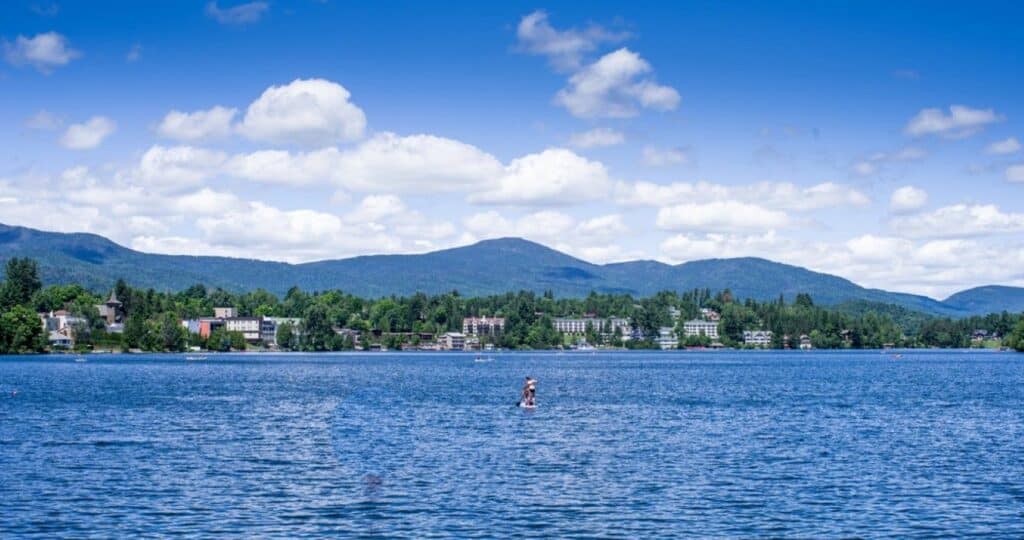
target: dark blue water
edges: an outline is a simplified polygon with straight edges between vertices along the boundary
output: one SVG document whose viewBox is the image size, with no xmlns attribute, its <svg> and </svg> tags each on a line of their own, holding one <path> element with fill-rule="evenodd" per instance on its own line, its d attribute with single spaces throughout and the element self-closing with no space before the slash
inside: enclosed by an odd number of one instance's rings
<svg viewBox="0 0 1024 540">
<path fill-rule="evenodd" d="M 456 537 L 533 536 L 860 537 L 1024 536 L 1024 355 L 963 352 L 905 353 L 900 361 L 879 353 L 720 353 L 662 354 L 495 354 L 493 362 L 477 363 L 472 355 L 211 356 L 206 362 L 187 362 L 180 356 L 89 357 L 87 364 L 67 358 L 0 358 L 0 537 L 217 535 L 244 537 L 355 536 Z M 538 408 L 532 412 L 513 407 L 524 375 L 538 378 Z"/>
</svg>

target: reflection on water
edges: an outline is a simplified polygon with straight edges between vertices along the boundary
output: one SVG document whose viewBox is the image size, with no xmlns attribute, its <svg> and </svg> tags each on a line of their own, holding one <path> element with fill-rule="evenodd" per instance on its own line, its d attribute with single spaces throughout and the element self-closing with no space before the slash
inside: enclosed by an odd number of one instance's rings
<svg viewBox="0 0 1024 540">
<path fill-rule="evenodd" d="M 898 362 L 877 353 L 714 353 L 664 354 L 493 354 L 493 362 L 477 363 L 472 355 L 214 356 L 200 364 L 172 356 L 90 357 L 87 364 L 61 358 L 0 358 L 0 536 L 148 536 L 173 534 L 290 537 L 306 535 L 489 536 L 928 536 L 980 534 L 1024 537 L 1024 357 L 1013 354 L 910 352 Z M 525 374 L 539 379 L 537 411 L 514 408 Z"/>
</svg>

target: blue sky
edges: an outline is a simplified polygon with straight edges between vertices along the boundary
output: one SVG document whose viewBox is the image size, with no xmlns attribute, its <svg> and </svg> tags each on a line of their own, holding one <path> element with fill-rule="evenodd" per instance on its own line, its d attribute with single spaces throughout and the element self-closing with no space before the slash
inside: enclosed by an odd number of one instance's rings
<svg viewBox="0 0 1024 540">
<path fill-rule="evenodd" d="M 1024 182 L 1021 9 L 1013 2 L 854 2 L 522 3 L 302 2 L 5 2 L 0 8 L 0 222 L 52 230 L 97 232 L 138 250 L 169 253 L 214 254 L 300 261 L 374 253 L 421 252 L 499 236 L 524 236 L 595 262 L 648 258 L 674 262 L 712 257 L 759 256 L 833 273 L 867 285 L 942 297 L 960 288 L 989 283 L 1024 285 Z"/>
</svg>

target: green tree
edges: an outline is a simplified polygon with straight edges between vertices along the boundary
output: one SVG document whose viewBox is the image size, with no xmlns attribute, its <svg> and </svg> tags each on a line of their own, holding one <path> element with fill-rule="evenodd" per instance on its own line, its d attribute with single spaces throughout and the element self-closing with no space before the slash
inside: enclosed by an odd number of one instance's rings
<svg viewBox="0 0 1024 540">
<path fill-rule="evenodd" d="M 276 333 L 276 340 L 278 347 L 284 350 L 294 350 L 297 346 L 297 336 L 293 325 L 288 323 L 283 323 L 278 325 Z"/>
<path fill-rule="evenodd" d="M 7 309 L 17 305 L 29 305 L 35 294 L 43 287 L 38 274 L 37 264 L 33 259 L 15 257 L 9 260 L 6 265 L 6 280 L 0 288 L 0 307 Z"/>
<path fill-rule="evenodd" d="M 1005 342 L 1007 346 L 1018 351 L 1024 352 L 1024 318 L 1021 318 L 1006 337 Z"/>
<path fill-rule="evenodd" d="M 38 315 L 30 308 L 20 305 L 16 305 L 0 316 L 0 351 L 7 353 L 19 353 L 40 352 L 44 350 L 47 344 L 47 337 Z"/>
</svg>

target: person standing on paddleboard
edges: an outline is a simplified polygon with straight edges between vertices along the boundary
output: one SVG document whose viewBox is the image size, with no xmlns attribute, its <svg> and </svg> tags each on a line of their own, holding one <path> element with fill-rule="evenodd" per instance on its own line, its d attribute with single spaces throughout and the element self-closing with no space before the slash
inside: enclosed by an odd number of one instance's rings
<svg viewBox="0 0 1024 540">
<path fill-rule="evenodd" d="M 528 376 L 527 375 L 524 385 L 520 402 L 520 406 L 530 407 L 535 407 L 536 380 Z"/>
</svg>

